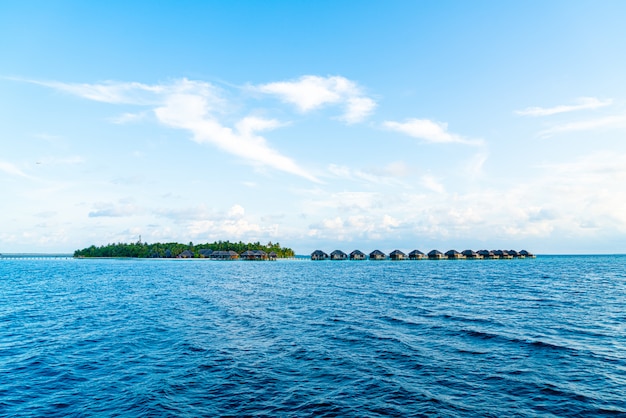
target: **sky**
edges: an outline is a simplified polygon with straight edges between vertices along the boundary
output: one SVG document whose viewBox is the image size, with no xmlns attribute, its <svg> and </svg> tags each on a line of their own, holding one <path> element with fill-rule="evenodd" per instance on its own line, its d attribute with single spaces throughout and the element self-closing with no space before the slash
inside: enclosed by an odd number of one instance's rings
<svg viewBox="0 0 626 418">
<path fill-rule="evenodd" d="M 60 1 L 4 0 L 0 8 L 0 252 L 70 252 L 87 246 L 121 242 L 212 242 L 216 240 L 278 242 L 304 255 L 316 250 L 404 250 L 524 249 L 540 254 L 626 253 L 626 24 L 626 1 L 348 1 Z"/>
</svg>

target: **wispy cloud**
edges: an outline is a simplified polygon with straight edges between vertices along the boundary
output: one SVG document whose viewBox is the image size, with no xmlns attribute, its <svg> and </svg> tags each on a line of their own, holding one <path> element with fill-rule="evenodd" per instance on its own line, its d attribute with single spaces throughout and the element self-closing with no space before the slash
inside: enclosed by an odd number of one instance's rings
<svg viewBox="0 0 626 418">
<path fill-rule="evenodd" d="M 582 121 L 578 121 L 574 122 L 557 125 L 539 132 L 538 136 L 546 138 L 557 134 L 571 132 L 596 130 L 601 129 L 622 128 L 626 128 L 626 115 L 617 115 L 615 116 L 610 116 Z"/>
<path fill-rule="evenodd" d="M 0 161 L 0 171 L 12 176 L 14 176 L 32 179 L 32 177 L 27 174 L 14 164 L 12 163 Z"/>
<path fill-rule="evenodd" d="M 610 99 L 602 100 L 597 98 L 589 97 L 581 97 L 576 100 L 576 104 L 568 105 L 560 105 L 549 108 L 537 107 L 529 107 L 525 109 L 516 111 L 513 113 L 523 116 L 548 116 L 556 114 L 577 111 L 595 109 L 611 105 L 614 102 Z"/>
<path fill-rule="evenodd" d="M 136 122 L 145 119 L 149 112 L 143 112 L 133 113 L 127 112 L 115 117 L 111 118 L 110 121 L 115 124 L 124 124 Z"/>
<path fill-rule="evenodd" d="M 55 81 L 25 80 L 31 83 L 47 87 L 77 96 L 96 101 L 114 104 L 133 104 L 142 105 L 156 104 L 158 101 L 157 97 L 167 89 L 165 86 L 154 85 L 150 85 L 134 82 L 121 82 L 109 81 L 102 83 L 93 84 L 85 83 L 67 83 Z"/>
<path fill-rule="evenodd" d="M 317 178 L 299 166 L 290 158 L 281 154 L 268 146 L 265 138 L 256 133 L 260 131 L 273 129 L 281 125 L 278 121 L 253 117 L 242 118 L 236 125 L 235 129 L 224 126 L 215 118 L 209 114 L 207 98 L 193 94 L 179 94 L 168 98 L 164 105 L 155 109 L 155 114 L 160 122 L 172 127 L 188 130 L 193 134 L 193 139 L 199 143 L 210 143 L 227 152 L 242 158 L 255 164 L 266 165 L 285 172 L 300 176 L 315 182 L 320 182 Z"/>
<path fill-rule="evenodd" d="M 310 75 L 305 75 L 294 81 L 288 81 L 274 82 L 252 87 L 253 90 L 266 94 L 275 95 L 283 101 L 294 105 L 302 112 L 308 112 L 326 105 L 339 105 L 344 108 L 344 112 L 340 119 L 349 124 L 360 122 L 373 112 L 377 102 L 363 94 L 360 88 L 352 81 L 340 76 L 323 77 Z"/>
<path fill-rule="evenodd" d="M 401 162 L 396 162 L 380 168 L 365 170 L 355 169 L 342 165 L 332 164 L 328 166 L 328 171 L 332 176 L 343 179 L 355 181 L 361 181 L 367 183 L 389 185 L 403 185 L 403 183 L 398 179 L 406 176 L 409 170 L 407 166 Z"/>
<path fill-rule="evenodd" d="M 189 131 L 193 134 L 193 139 L 199 143 L 208 143 L 253 164 L 269 167 L 305 178 L 315 182 L 320 182 L 317 178 L 288 157 L 271 148 L 264 137 L 257 133 L 272 130 L 284 125 L 276 120 L 249 116 L 237 119 L 232 128 L 225 125 L 220 121 L 228 102 L 220 96 L 220 90 L 209 83 L 184 79 L 167 84 L 151 85 L 133 82 L 127 83 L 110 82 L 95 84 L 30 81 L 30 82 L 52 88 L 91 100 L 114 104 L 126 104 L 150 107 L 159 121 L 168 126 Z M 113 120 L 114 123 L 125 123 L 143 116 L 144 112 L 134 114 L 127 113 Z"/>
<path fill-rule="evenodd" d="M 452 133 L 448 131 L 448 123 L 437 122 L 426 119 L 409 119 L 404 122 L 388 121 L 384 122 L 383 126 L 391 130 L 397 131 L 416 138 L 422 139 L 428 142 L 435 143 L 459 143 L 469 145 L 482 145 L 484 141 L 477 139 L 469 139 L 457 134 Z"/>
<path fill-rule="evenodd" d="M 116 204 L 108 203 L 100 203 L 96 204 L 96 208 L 88 213 L 88 217 L 92 218 L 99 217 L 127 217 L 136 215 L 144 211 L 132 203 L 121 202 Z"/>
</svg>

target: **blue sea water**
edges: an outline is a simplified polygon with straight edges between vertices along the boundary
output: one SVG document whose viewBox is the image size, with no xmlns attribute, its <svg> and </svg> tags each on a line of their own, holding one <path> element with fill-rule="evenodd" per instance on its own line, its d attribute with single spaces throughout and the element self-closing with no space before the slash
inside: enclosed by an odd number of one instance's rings
<svg viewBox="0 0 626 418">
<path fill-rule="evenodd" d="M 201 260 L 130 260 L 0 259 L 0 416 L 417 416 L 626 416 L 626 256 L 541 256 L 536 259 L 464 261 L 224 262 Z"/>
</svg>

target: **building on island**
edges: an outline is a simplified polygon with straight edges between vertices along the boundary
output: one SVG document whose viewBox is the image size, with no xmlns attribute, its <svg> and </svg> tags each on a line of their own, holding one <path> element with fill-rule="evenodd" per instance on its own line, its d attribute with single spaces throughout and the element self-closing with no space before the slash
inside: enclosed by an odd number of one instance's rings
<svg viewBox="0 0 626 418">
<path fill-rule="evenodd" d="M 247 250 L 240 255 L 240 258 L 244 260 L 258 261 L 259 260 L 267 260 L 268 256 L 266 252 L 262 250 Z"/>
<path fill-rule="evenodd" d="M 355 250 L 351 252 L 349 256 L 350 260 L 365 260 L 367 255 L 359 250 Z"/>
<path fill-rule="evenodd" d="M 177 258 L 192 258 L 194 257 L 193 253 L 189 250 L 184 250 L 183 252 L 179 254 Z"/>
<path fill-rule="evenodd" d="M 239 254 L 232 250 L 228 250 L 230 251 L 214 251 L 212 252 L 210 257 L 211 259 L 220 260 L 235 260 L 239 259 Z"/>
<path fill-rule="evenodd" d="M 201 258 L 210 258 L 210 257 L 213 252 L 213 250 L 209 249 L 201 249 L 197 251 L 199 252 L 198 253 L 200 257 Z"/>
<path fill-rule="evenodd" d="M 525 250 L 522 250 L 518 253 L 522 256 L 526 258 L 534 258 L 537 257 L 533 254 Z"/>
</svg>

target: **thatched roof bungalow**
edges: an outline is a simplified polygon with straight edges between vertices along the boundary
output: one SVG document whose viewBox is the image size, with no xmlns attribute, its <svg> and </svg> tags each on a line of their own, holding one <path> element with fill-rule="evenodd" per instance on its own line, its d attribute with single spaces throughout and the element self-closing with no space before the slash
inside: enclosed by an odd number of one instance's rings
<svg viewBox="0 0 626 418">
<path fill-rule="evenodd" d="M 234 260 L 239 259 L 239 254 L 236 252 L 232 250 L 227 250 L 229 251 L 215 251 L 211 254 L 211 258 L 213 259 L 220 260 Z"/>
<path fill-rule="evenodd" d="M 481 259 L 484 257 L 482 256 L 476 252 L 468 249 L 461 252 L 462 255 L 467 259 Z"/>
<path fill-rule="evenodd" d="M 515 250 L 509 250 L 506 252 L 514 258 L 524 258 L 523 256 L 519 256 L 521 255 Z"/>
<path fill-rule="evenodd" d="M 329 256 L 324 252 L 320 250 L 315 250 L 311 255 L 311 260 L 327 260 Z"/>
<path fill-rule="evenodd" d="M 419 260 L 425 258 L 425 254 L 417 249 L 412 251 L 409 254 L 409 259 L 412 260 Z"/>
<path fill-rule="evenodd" d="M 525 250 L 522 250 L 518 253 L 521 255 L 525 257 L 526 258 L 533 258 L 537 257 L 533 254 Z"/>
<path fill-rule="evenodd" d="M 260 260 L 267 260 L 268 256 L 266 252 L 262 250 L 248 250 L 244 252 L 243 252 L 240 257 L 245 260 L 257 261 Z"/>
<path fill-rule="evenodd" d="M 359 250 L 355 250 L 351 252 L 349 256 L 350 260 L 365 260 L 367 255 Z"/>
<path fill-rule="evenodd" d="M 254 252 L 251 250 L 246 250 L 246 251 L 240 254 L 240 258 L 244 260 L 254 260 Z"/>
<path fill-rule="evenodd" d="M 189 250 L 185 250 L 180 254 L 179 254 L 177 258 L 192 258 L 194 257 L 193 253 Z"/>
<path fill-rule="evenodd" d="M 277 256 L 276 252 L 273 251 L 268 254 L 268 259 L 271 261 L 276 261 L 277 257 Z"/>
<path fill-rule="evenodd" d="M 370 253 L 369 258 L 371 260 L 382 260 L 386 259 L 386 255 L 382 252 L 378 250 L 374 250 L 374 251 Z"/>
<path fill-rule="evenodd" d="M 333 260 L 346 260 L 348 257 L 348 255 L 342 251 L 340 250 L 334 250 L 330 255 L 330 259 Z"/>
<path fill-rule="evenodd" d="M 493 253 L 496 257 L 496 258 L 503 259 L 511 259 L 514 257 L 507 252 L 508 251 L 500 250 L 494 250 Z"/>
<path fill-rule="evenodd" d="M 476 252 L 479 255 L 483 258 L 486 259 L 493 259 L 497 258 L 493 252 L 494 251 L 486 250 L 480 250 Z"/>
<path fill-rule="evenodd" d="M 444 254 L 437 250 L 433 250 L 428 253 L 428 258 L 431 259 L 442 259 L 444 258 Z"/>
<path fill-rule="evenodd" d="M 210 258 L 210 257 L 213 252 L 213 250 L 209 249 L 200 249 L 198 252 L 200 258 Z"/>
<path fill-rule="evenodd" d="M 453 249 L 446 252 L 445 255 L 448 259 L 452 259 L 454 260 L 459 259 L 463 259 L 466 257 L 457 251 Z"/>
<path fill-rule="evenodd" d="M 407 259 L 407 255 L 401 251 L 399 250 L 395 250 L 390 253 L 389 258 L 392 260 L 403 260 Z"/>
<path fill-rule="evenodd" d="M 267 260 L 268 258 L 268 256 L 266 252 L 262 250 L 254 250 L 254 255 L 256 260 Z"/>
</svg>

